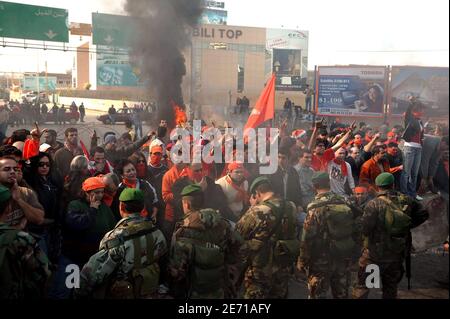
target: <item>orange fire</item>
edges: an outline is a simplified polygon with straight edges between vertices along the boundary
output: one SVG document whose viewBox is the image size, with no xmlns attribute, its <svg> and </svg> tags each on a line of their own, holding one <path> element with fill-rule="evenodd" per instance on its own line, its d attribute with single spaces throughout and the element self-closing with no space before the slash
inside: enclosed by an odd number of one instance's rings
<svg viewBox="0 0 450 319">
<path fill-rule="evenodd" d="M 175 124 L 178 126 L 184 126 L 184 125 L 187 121 L 187 116 L 184 110 L 179 106 L 174 103 L 172 103 L 174 111 L 175 117 Z"/>
</svg>

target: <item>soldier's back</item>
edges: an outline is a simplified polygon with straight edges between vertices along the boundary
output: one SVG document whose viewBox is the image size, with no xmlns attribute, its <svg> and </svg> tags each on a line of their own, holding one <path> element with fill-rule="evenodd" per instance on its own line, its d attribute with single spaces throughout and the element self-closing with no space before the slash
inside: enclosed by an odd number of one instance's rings
<svg viewBox="0 0 450 319">
<path fill-rule="evenodd" d="M 164 236 L 160 230 L 155 227 L 151 220 L 135 215 L 121 220 L 114 229 L 106 234 L 100 244 L 100 251 L 92 257 L 83 269 L 82 274 L 82 289 L 79 295 L 86 295 L 93 292 L 95 298 L 130 299 L 139 299 L 156 298 L 159 284 L 160 269 L 158 261 L 167 251 L 167 244 Z"/>
<path fill-rule="evenodd" d="M 169 267 L 175 282 L 179 283 L 174 288 L 176 297 L 201 298 L 208 298 L 219 299 L 224 298 L 225 278 L 225 268 L 231 231 L 230 225 L 221 216 L 217 211 L 210 209 L 205 209 L 198 211 L 194 211 L 187 214 L 175 232 L 172 240 L 172 244 Z"/>
<path fill-rule="evenodd" d="M 50 275 L 48 258 L 40 249 L 35 239 L 28 233 L 11 228 L 4 224 L 0 224 L 0 299 L 13 299 L 44 298 L 45 291 L 44 290 L 46 282 Z"/>
</svg>

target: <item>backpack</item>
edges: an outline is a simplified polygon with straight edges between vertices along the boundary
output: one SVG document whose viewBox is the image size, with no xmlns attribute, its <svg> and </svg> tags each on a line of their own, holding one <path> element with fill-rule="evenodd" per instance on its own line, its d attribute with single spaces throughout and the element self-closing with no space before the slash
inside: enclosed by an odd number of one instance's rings
<svg viewBox="0 0 450 319">
<path fill-rule="evenodd" d="M 277 218 L 276 226 L 273 231 L 276 238 L 273 253 L 274 262 L 283 267 L 291 266 L 296 261 L 300 252 L 300 242 L 297 237 L 295 212 L 292 208 L 293 203 L 288 202 L 290 209 L 286 207 L 286 203 L 283 199 L 280 206 L 275 205 L 275 203 L 271 201 L 267 201 L 262 204 L 268 205 Z"/>
<path fill-rule="evenodd" d="M 10 246 L 14 241 L 20 231 L 14 228 L 8 228 L 10 227 L 0 229 L 0 299 L 13 299 L 36 298 L 42 297 L 43 287 L 39 287 L 39 285 L 28 277 L 29 273 L 24 269 L 20 260 L 17 260 L 10 248 Z"/>
<path fill-rule="evenodd" d="M 123 277 L 118 276 L 117 271 L 113 273 L 110 279 L 95 294 L 95 298 L 120 299 L 139 299 L 148 297 L 156 293 L 159 285 L 160 269 L 157 258 L 155 256 L 156 246 L 158 242 L 165 242 L 164 236 L 154 225 L 151 221 L 146 221 L 123 225 L 119 225 L 114 229 L 121 228 L 126 229 L 127 235 L 118 236 L 103 243 L 101 249 L 112 249 L 124 244 L 127 241 L 132 240 L 134 251 L 133 269 Z M 142 263 L 142 237 L 145 237 L 146 247 L 146 261 Z"/>
<path fill-rule="evenodd" d="M 408 204 L 401 207 L 385 196 L 379 196 L 378 198 L 383 201 L 386 205 L 386 210 L 384 216 L 384 226 L 386 234 L 385 248 L 390 251 L 394 253 L 400 253 L 405 251 L 407 243 L 407 239 L 412 223 L 411 217 L 405 212 L 408 210 Z"/>
<path fill-rule="evenodd" d="M 324 238 L 328 243 L 330 255 L 335 258 L 341 259 L 344 258 L 349 258 L 352 256 L 356 246 L 356 243 L 353 238 L 353 235 L 355 231 L 355 224 L 353 211 L 344 200 L 338 199 L 331 199 L 333 200 L 323 202 L 316 204 L 310 204 L 307 210 L 315 208 L 323 208 L 324 210 L 326 225 L 326 230 L 324 234 Z"/>
<path fill-rule="evenodd" d="M 225 270 L 225 249 L 218 244 L 217 236 L 220 230 L 216 229 L 222 221 L 221 216 L 215 211 L 211 209 L 203 209 L 198 213 L 189 215 L 185 220 L 184 226 L 180 228 L 174 233 L 172 241 L 172 256 L 178 254 L 179 250 L 188 252 L 188 276 L 189 288 L 188 297 L 205 295 L 222 290 L 224 286 Z"/>
</svg>

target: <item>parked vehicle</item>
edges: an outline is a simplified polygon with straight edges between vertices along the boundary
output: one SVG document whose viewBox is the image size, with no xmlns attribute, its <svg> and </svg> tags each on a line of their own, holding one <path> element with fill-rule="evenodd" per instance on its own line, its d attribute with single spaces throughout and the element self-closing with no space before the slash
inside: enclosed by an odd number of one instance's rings
<svg viewBox="0 0 450 319">
<path fill-rule="evenodd" d="M 132 121 L 132 115 L 134 110 L 129 108 L 125 109 L 124 110 L 123 108 L 118 110 L 116 114 L 114 115 L 114 119 L 115 123 L 124 123 L 128 121 Z M 110 115 L 107 113 L 101 115 L 97 117 L 97 120 L 107 125 L 111 124 L 111 120 Z M 152 119 L 151 118 L 152 113 L 151 113 L 143 111 L 140 114 L 142 122 L 143 121 Z"/>
</svg>

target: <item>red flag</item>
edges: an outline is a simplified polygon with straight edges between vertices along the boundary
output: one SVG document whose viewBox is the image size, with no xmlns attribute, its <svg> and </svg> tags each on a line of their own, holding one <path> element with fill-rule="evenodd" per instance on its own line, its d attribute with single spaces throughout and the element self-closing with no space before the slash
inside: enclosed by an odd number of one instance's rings
<svg viewBox="0 0 450 319">
<path fill-rule="evenodd" d="M 88 151 L 84 143 L 80 140 L 79 142 L 85 157 L 89 160 L 90 160 L 90 156 Z"/>
<path fill-rule="evenodd" d="M 271 78 L 262 92 L 252 111 L 244 128 L 244 136 L 247 136 L 246 131 L 250 128 L 255 129 L 264 122 L 270 120 L 274 118 L 275 100 L 275 83 L 276 77 L 274 73 Z"/>
<path fill-rule="evenodd" d="M 31 139 L 27 139 L 24 144 L 23 152 L 23 156 L 22 156 L 24 160 L 27 160 L 39 154 L 39 140 Z"/>
</svg>

